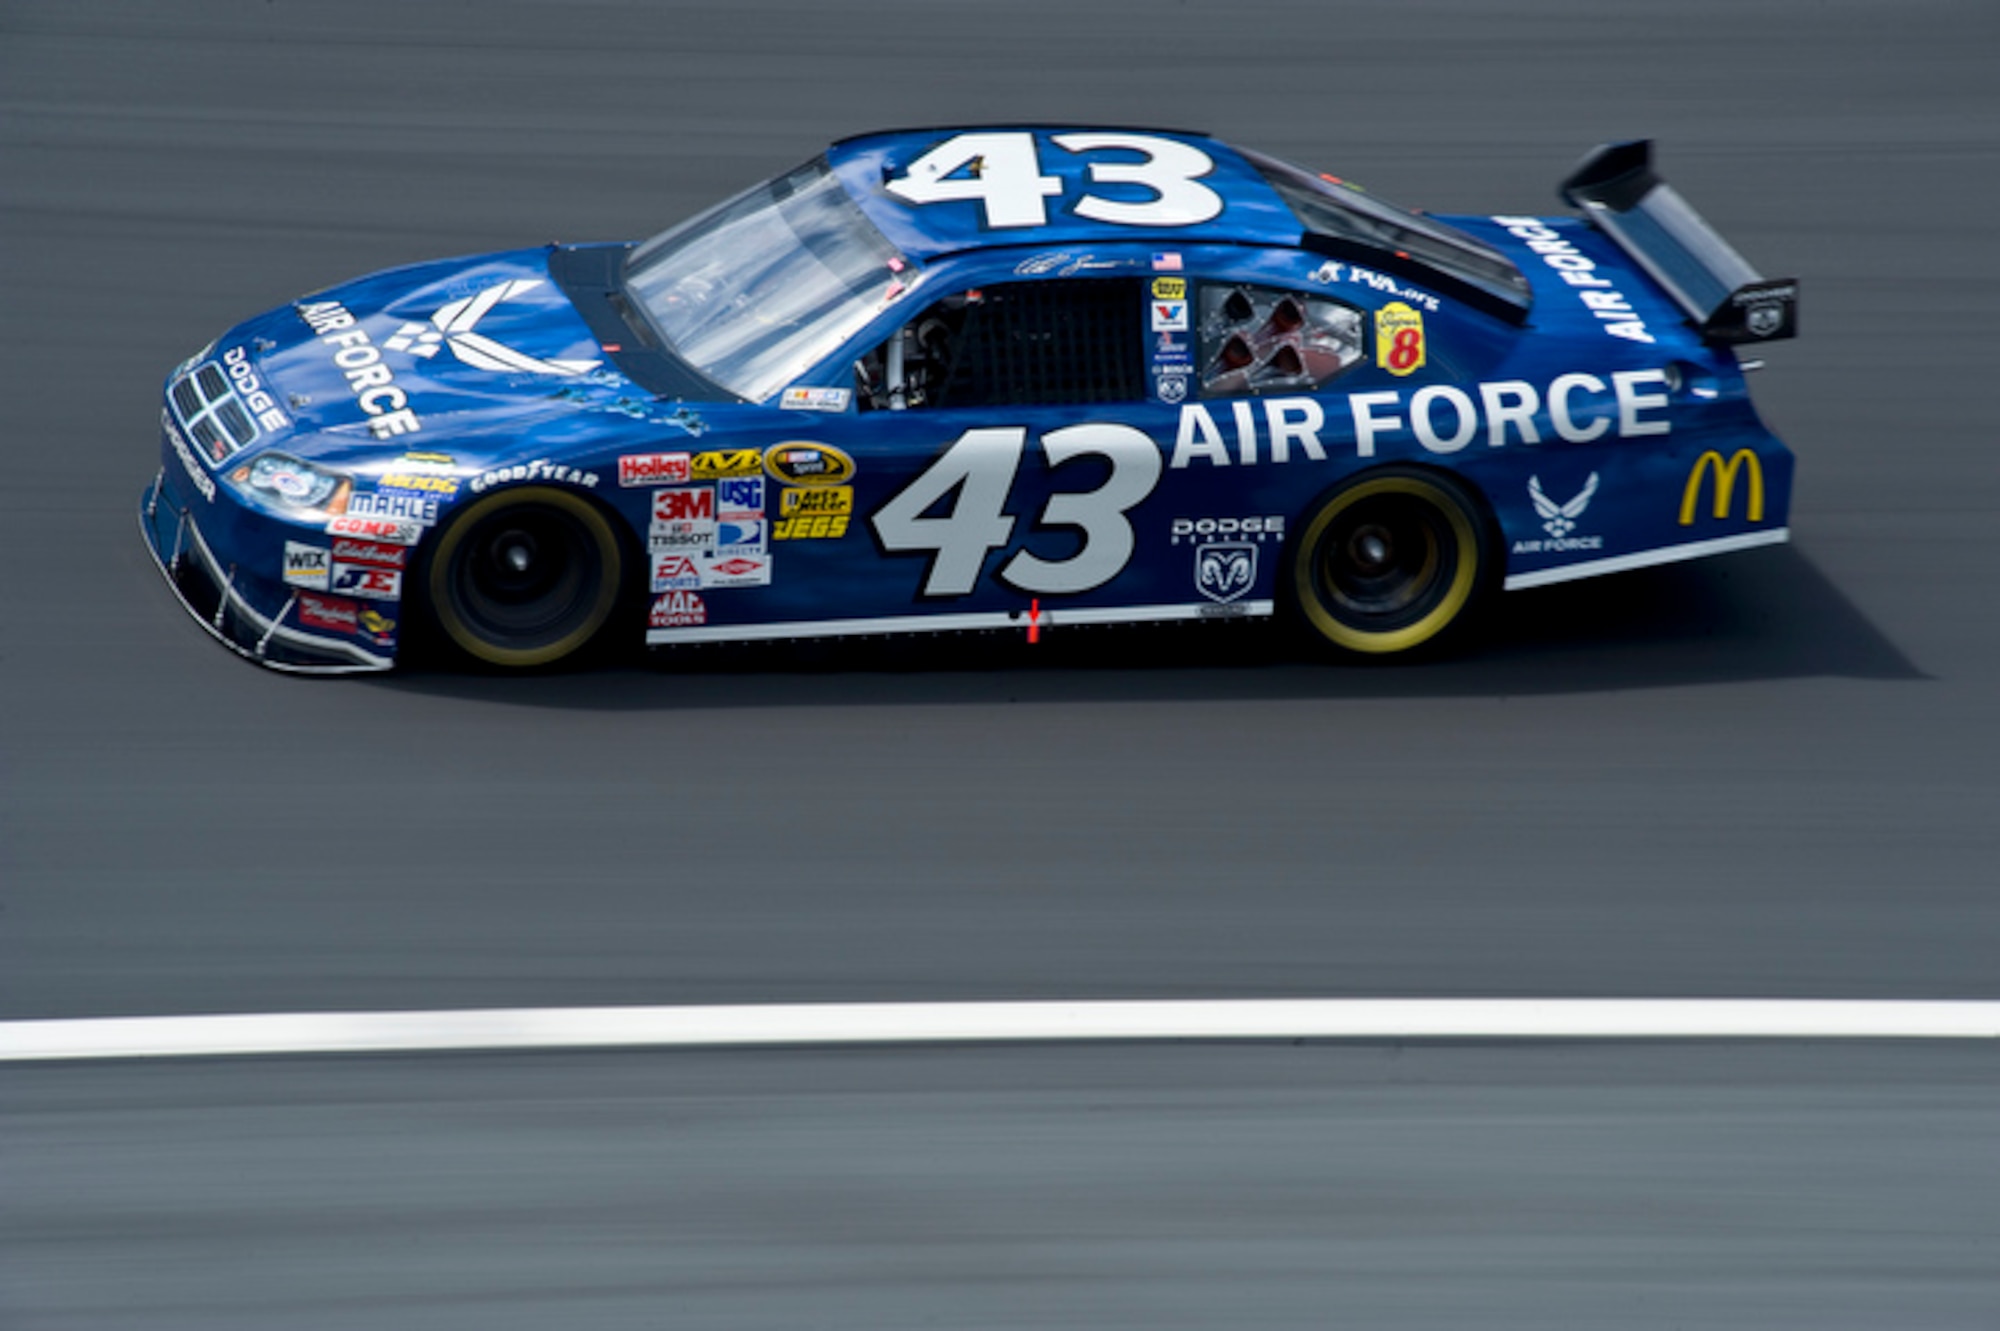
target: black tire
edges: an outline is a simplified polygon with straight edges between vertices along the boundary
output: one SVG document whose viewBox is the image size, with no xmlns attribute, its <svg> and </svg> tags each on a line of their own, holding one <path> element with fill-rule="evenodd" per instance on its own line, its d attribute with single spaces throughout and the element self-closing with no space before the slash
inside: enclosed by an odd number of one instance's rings
<svg viewBox="0 0 2000 1331">
<path fill-rule="evenodd" d="M 553 664 L 583 649 L 607 622 L 618 604 L 623 568 L 620 543 L 609 519 L 594 504 L 573 492 L 530 485 L 481 497 L 459 513 L 441 535 L 429 563 L 428 590 L 437 625 L 452 643 L 478 661 L 501 667 L 526 668 Z"/>
<path fill-rule="evenodd" d="M 1345 651 L 1369 655 L 1401 654 L 1435 642 L 1468 619 L 1488 581 L 1489 547 L 1481 506 L 1463 487 L 1443 476 L 1411 468 L 1389 468 L 1363 475 L 1326 498 L 1309 516 L 1293 549 L 1292 587 L 1303 618 L 1326 641 Z"/>
</svg>

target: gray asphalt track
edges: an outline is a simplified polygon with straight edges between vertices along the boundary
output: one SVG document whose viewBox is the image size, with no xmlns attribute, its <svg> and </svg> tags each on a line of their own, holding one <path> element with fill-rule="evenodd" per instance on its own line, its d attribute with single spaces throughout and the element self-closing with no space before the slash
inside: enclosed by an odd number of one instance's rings
<svg viewBox="0 0 2000 1331">
<path fill-rule="evenodd" d="M 865 4 L 0 3 L 0 559 L 0 1018 L 316 1008 L 880 999 L 1550 994 L 2000 998 L 1999 467 L 1993 452 L 2000 14 L 1988 3 L 1380 4 Z M 1462 659 L 1411 669 L 1327 668 L 1263 634 L 1111 633 L 929 648 L 722 655 L 543 679 L 282 680 L 230 659 L 174 608 L 139 547 L 131 506 L 155 467 L 159 377 L 231 321 L 350 274 L 445 253 L 646 233 L 853 130 L 993 118 L 1192 124 L 1438 210 L 1550 211 L 1553 182 L 1591 142 L 1650 134 L 1669 178 L 1763 269 L 1804 278 L 1804 333 L 1754 383 L 1765 415 L 1801 456 L 1792 547 L 1508 597 L 1493 638 Z M 1980 1326 L 1998 1322 L 1990 1058 L 1852 1048 L 1791 1077 L 1775 1055 L 1523 1057 L 1363 1103 L 1212 1051 L 1120 1053 L 1113 1095 L 1077 1055 L 1013 1051 L 993 1064 L 1032 1088 L 1009 1100 L 980 1056 L 867 1060 L 868 1094 L 823 1091 L 825 1056 L 685 1060 L 303 1061 L 273 1071 L 9 1070 L 0 1089 L 0 1325 L 658 1325 L 699 1284 L 687 1325 L 1091 1323 L 1239 1307 L 1252 1323 L 1583 1324 Z M 756 1185 L 665 1275 L 589 1239 L 630 1219 L 600 1195 L 620 1153 L 656 1160 L 682 1123 L 718 1162 L 704 1183 L 663 1162 L 635 1188 L 710 1196 L 735 1162 Z M 1367 1166 L 1308 1160 L 1288 1192 L 1278 1147 L 1377 1116 L 1466 1125 L 1445 1151 L 1413 1129 Z M 887 1180 L 872 1248 L 849 1251 L 810 1149 L 816 1134 Z M 718 1141 L 677 1095 L 711 1074 L 734 1106 L 776 1101 L 769 1130 Z M 972 1220 L 944 1224 L 942 1268 L 892 1250 L 954 1207 L 955 1184 L 1002 1207 L 998 1245 Z M 322 1223 L 314 1204 L 381 1147 L 373 1193 Z M 427 1197 L 424 1170 L 512 1180 L 493 1196 Z M 1737 1166 L 1698 1207 L 1683 1182 L 1712 1147 Z M 703 1230 L 700 1208 L 676 1201 L 637 1243 Z M 1333 1236 L 1362 1246 L 1327 1267 L 1308 1245 Z M 1019 1246 L 1045 1228 L 1091 1253 Z M 1751 1147 L 1713 1119 L 1756 1115 Z M 1515 1234 L 1496 1199 L 1548 1224 Z M 179 1213 L 214 1219 L 176 1247 Z M 1686 1129 L 1662 1148 L 1654 1112 Z"/>
</svg>

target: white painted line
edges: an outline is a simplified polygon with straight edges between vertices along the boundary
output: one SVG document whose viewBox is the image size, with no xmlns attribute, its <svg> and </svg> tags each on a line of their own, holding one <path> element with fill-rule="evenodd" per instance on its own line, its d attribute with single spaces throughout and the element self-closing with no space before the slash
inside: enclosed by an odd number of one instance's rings
<svg viewBox="0 0 2000 1331">
<path fill-rule="evenodd" d="M 583 1048 L 1094 1041 L 1324 1039 L 1600 1039 L 2000 1039 L 2000 1002 L 1675 999 L 1312 999 L 1288 1000 L 913 1003 L 344 1012 L 0 1021 L 0 1061 Z"/>
<path fill-rule="evenodd" d="M 1683 544 L 1509 576 L 1504 580 L 1503 589 L 1510 591 L 1613 573 L 1787 542 L 1789 538 L 1789 528 L 1780 528 Z"/>
</svg>

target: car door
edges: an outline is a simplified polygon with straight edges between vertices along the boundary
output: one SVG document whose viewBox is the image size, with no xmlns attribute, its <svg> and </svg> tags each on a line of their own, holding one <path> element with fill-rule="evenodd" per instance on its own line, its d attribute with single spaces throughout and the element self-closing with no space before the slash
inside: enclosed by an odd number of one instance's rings
<svg viewBox="0 0 2000 1331">
<path fill-rule="evenodd" d="M 1178 405 L 1160 400 L 1147 356 L 1151 294 L 1141 274 L 1018 276 L 1003 268 L 1006 280 L 931 285 L 932 296 L 859 357 L 852 410 L 799 418 L 798 435 L 767 452 L 773 584 L 761 607 L 802 634 L 1002 627 L 1067 619 L 1118 619 L 1167 595 L 1156 568 L 1137 556 L 1178 418 Z"/>
</svg>

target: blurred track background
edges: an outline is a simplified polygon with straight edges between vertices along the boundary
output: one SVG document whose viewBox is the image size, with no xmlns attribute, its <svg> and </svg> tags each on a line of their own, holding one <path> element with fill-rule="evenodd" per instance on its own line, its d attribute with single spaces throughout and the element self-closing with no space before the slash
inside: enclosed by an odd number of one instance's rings
<svg viewBox="0 0 2000 1331">
<path fill-rule="evenodd" d="M 0 557 L 0 1018 L 552 1004 L 1369 995 L 2000 997 L 2000 466 L 1995 450 L 2000 11 L 1985 3 L 1764 0 L 1674 4 L 738 4 L 0 0 Z M 700 655 L 542 679 L 285 680 L 232 659 L 184 619 L 143 555 L 132 509 L 156 467 L 159 380 L 175 362 L 247 314 L 366 270 L 457 252 L 646 234 L 853 131 L 993 119 L 1190 125 L 1437 211 L 1555 212 L 1554 182 L 1594 142 L 1651 135 L 1664 173 L 1764 272 L 1803 278 L 1803 335 L 1752 381 L 1761 409 L 1800 457 L 1791 547 L 1508 596 L 1488 642 L 1454 661 L 1388 669 L 1320 665 L 1260 631 L 1056 633 L 1047 641 Z M 1204 1047 L 347 1059 L 0 1070 L 0 1327 L 1582 1326 L 1993 1327 L 2000 1319 L 2000 1070 L 1984 1048 Z"/>
</svg>

